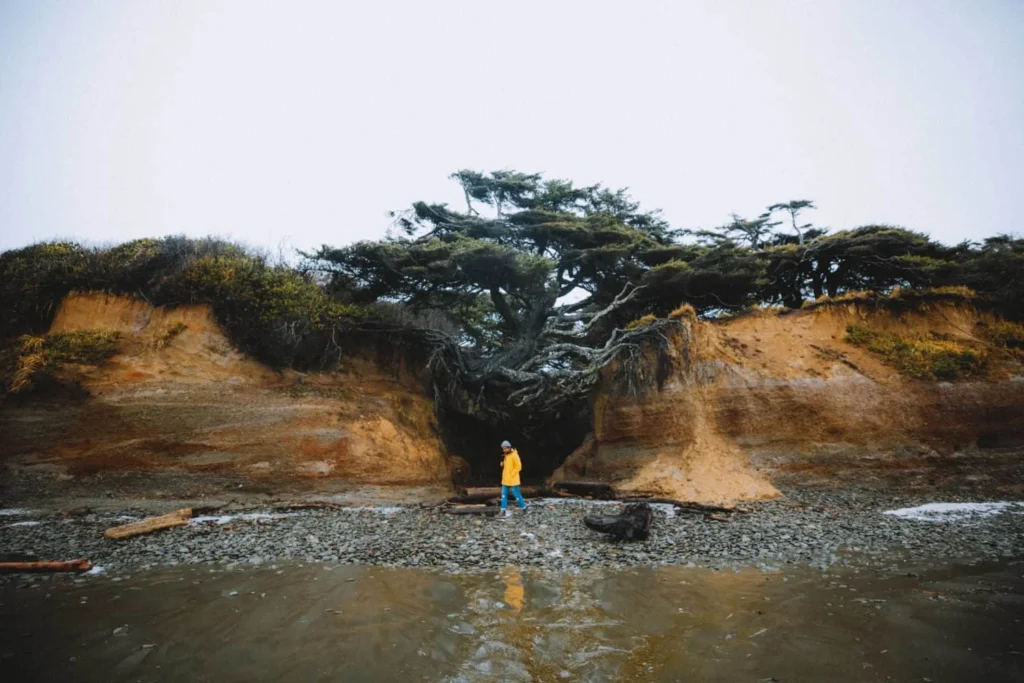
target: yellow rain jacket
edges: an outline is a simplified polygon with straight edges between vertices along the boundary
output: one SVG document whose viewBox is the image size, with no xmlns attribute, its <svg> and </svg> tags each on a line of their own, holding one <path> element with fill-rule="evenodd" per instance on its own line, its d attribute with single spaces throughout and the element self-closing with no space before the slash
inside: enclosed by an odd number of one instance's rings
<svg viewBox="0 0 1024 683">
<path fill-rule="evenodd" d="M 522 468 L 520 457 L 516 449 L 512 449 L 508 454 L 504 455 L 502 464 L 503 468 L 502 480 L 501 483 L 505 486 L 516 486 L 520 485 L 520 472 Z"/>
</svg>

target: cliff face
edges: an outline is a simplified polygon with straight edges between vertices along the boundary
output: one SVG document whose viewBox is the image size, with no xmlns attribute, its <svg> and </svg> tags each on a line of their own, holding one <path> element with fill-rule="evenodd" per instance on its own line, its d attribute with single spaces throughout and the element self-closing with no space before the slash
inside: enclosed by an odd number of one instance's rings
<svg viewBox="0 0 1024 683">
<path fill-rule="evenodd" d="M 98 294 L 77 294 L 66 298 L 52 324 L 51 332 L 99 329 L 121 332 L 120 353 L 100 366 L 68 369 L 89 395 L 76 401 L 49 402 L 46 398 L 9 402 L 0 413 L 0 428 L 4 435 L 3 457 L 10 465 L 74 474 L 114 471 L 168 471 L 229 473 L 277 482 L 313 478 L 360 484 L 449 485 L 449 461 L 435 432 L 432 401 L 395 373 L 385 373 L 372 362 L 348 358 L 346 370 L 328 374 L 278 373 L 234 350 L 206 306 L 155 308 L 141 301 Z"/>
<path fill-rule="evenodd" d="M 847 325 L 869 325 L 872 329 L 924 334 L 935 333 L 984 345 L 982 329 L 996 321 L 967 305 L 939 304 L 901 314 L 852 304 L 776 315 L 761 312 L 718 323 L 687 321 L 675 336 L 668 377 L 660 390 L 637 399 L 616 395 L 609 381 L 595 399 L 593 435 L 566 462 L 554 478 L 600 478 L 619 482 L 621 487 L 701 501 L 743 500 L 778 495 L 771 482 L 828 480 L 841 470 L 857 470 L 861 475 L 884 477 L 885 473 L 953 462 L 995 447 L 1024 443 L 1024 385 L 1019 364 L 1008 358 L 990 361 L 983 376 L 964 381 L 940 382 L 910 379 L 882 362 L 877 355 L 845 341 Z"/>
<path fill-rule="evenodd" d="M 778 315 L 756 313 L 720 322 L 681 321 L 663 366 L 661 387 L 639 398 L 617 394 L 612 368 L 594 399 L 592 433 L 555 473 L 554 479 L 596 479 L 616 482 L 621 489 L 704 502 L 762 499 L 779 495 L 775 485 L 806 482 L 891 481 L 890 475 L 910 473 L 929 483 L 944 476 L 990 481 L 989 490 L 1022 496 L 1020 451 L 1024 441 L 1024 380 L 1018 360 L 994 353 L 982 373 L 964 381 L 940 382 L 909 379 L 871 352 L 845 341 L 847 325 L 986 343 L 984 329 L 997 321 L 966 304 L 943 303 L 901 313 L 852 303 Z M 118 355 L 98 366 L 69 367 L 65 371 L 86 390 L 76 398 L 8 399 L 0 413 L 0 461 L 10 467 L 62 476 L 113 472 L 221 474 L 264 482 L 267 490 L 288 486 L 385 485 L 447 487 L 466 463 L 445 453 L 423 385 L 398 362 L 348 356 L 341 371 L 327 373 L 276 372 L 233 349 L 206 306 L 155 308 L 142 301 L 96 294 L 68 296 L 53 321 L 51 332 L 97 329 L 121 332 Z M 1005 463 L 1014 463 L 1017 474 L 999 481 Z"/>
</svg>

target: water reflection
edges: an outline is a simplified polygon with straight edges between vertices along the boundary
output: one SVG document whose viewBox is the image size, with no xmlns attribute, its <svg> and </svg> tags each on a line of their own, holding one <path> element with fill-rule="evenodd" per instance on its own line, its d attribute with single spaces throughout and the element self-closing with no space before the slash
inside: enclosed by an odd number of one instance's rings
<svg viewBox="0 0 1024 683">
<path fill-rule="evenodd" d="M 516 568 L 508 568 L 500 574 L 505 585 L 505 593 L 504 602 L 516 612 L 523 610 L 525 593 L 522 581 L 522 571 Z"/>
<path fill-rule="evenodd" d="M 0 591 L 0 666 L 11 681 L 337 681 L 667 681 L 808 680 L 812 681 L 913 680 L 1024 680 L 1023 642 L 1024 564 L 937 569 L 920 577 L 792 570 L 770 574 L 670 568 L 549 575 L 509 568 L 497 574 L 451 575 L 422 571 L 355 568 L 293 567 L 224 573 L 195 568 L 158 571 L 118 582 L 111 577 L 64 585 L 53 581 L 23 588 L 7 583 Z"/>
</svg>

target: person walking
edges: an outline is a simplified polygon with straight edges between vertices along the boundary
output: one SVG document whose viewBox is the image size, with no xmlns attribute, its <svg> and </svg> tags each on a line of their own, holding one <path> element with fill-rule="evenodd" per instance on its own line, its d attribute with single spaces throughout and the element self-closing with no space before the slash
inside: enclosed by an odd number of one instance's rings
<svg viewBox="0 0 1024 683">
<path fill-rule="evenodd" d="M 502 462 L 501 513 L 504 518 L 511 517 L 512 513 L 508 508 L 508 494 L 510 489 L 521 509 L 525 511 L 527 507 L 520 491 L 520 473 L 522 466 L 520 457 L 516 449 L 513 448 L 508 440 L 502 442 L 501 446 L 503 454 Z"/>
</svg>

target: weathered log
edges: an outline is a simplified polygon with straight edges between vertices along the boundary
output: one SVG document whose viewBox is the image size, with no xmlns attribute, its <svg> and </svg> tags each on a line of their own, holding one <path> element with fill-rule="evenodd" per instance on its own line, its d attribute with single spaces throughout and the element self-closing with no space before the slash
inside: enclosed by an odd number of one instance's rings
<svg viewBox="0 0 1024 683">
<path fill-rule="evenodd" d="M 502 497 L 502 486 L 471 486 L 468 488 L 463 488 L 458 497 L 456 497 L 462 500 L 471 500 L 488 501 L 493 499 Z M 551 493 L 551 490 L 545 486 L 519 486 L 519 492 L 523 498 L 542 498 Z"/>
<path fill-rule="evenodd" d="M 147 518 L 143 520 L 112 528 L 106 530 L 104 536 L 109 539 L 122 539 L 158 530 L 187 524 L 192 515 L 192 508 L 185 508 L 165 515 Z"/>
<path fill-rule="evenodd" d="M 556 491 L 563 491 L 574 495 L 589 496 L 596 499 L 605 500 L 613 500 L 617 497 L 615 489 L 611 484 L 604 482 L 578 481 L 561 481 L 552 483 L 552 489 Z"/>
<path fill-rule="evenodd" d="M 614 515 L 589 515 L 584 517 L 584 524 L 590 529 L 611 535 L 620 540 L 647 540 L 653 521 L 653 511 L 647 503 L 635 503 L 626 506 L 621 513 Z"/>
<path fill-rule="evenodd" d="M 745 512 L 747 511 L 733 507 L 727 507 L 703 504 L 667 498 L 640 496 L 634 496 L 627 498 L 622 498 L 623 502 L 641 502 L 667 504 L 671 504 L 684 511 L 706 514 L 715 513 L 722 513 Z"/>
<path fill-rule="evenodd" d="M 448 499 L 449 502 L 462 504 L 471 503 L 481 503 L 500 499 L 501 491 L 501 487 L 470 487 L 461 491 L 460 495 Z M 539 486 L 527 486 L 519 488 L 521 495 L 525 498 L 538 498 L 543 497 L 552 493 L 548 488 Z"/>
<path fill-rule="evenodd" d="M 457 506 L 441 508 L 441 511 L 447 514 L 462 515 L 479 515 L 492 516 L 497 514 L 499 510 L 498 507 L 482 505 L 457 505 Z"/>
<path fill-rule="evenodd" d="M 78 559 L 70 561 L 35 561 L 13 562 L 0 562 L 0 573 L 56 572 L 83 572 L 88 571 L 93 567 L 87 559 Z"/>
<path fill-rule="evenodd" d="M 295 501 L 293 502 L 283 502 L 274 504 L 272 509 L 279 510 L 294 510 L 317 509 L 340 509 L 344 507 L 343 505 L 326 501 Z"/>
</svg>

